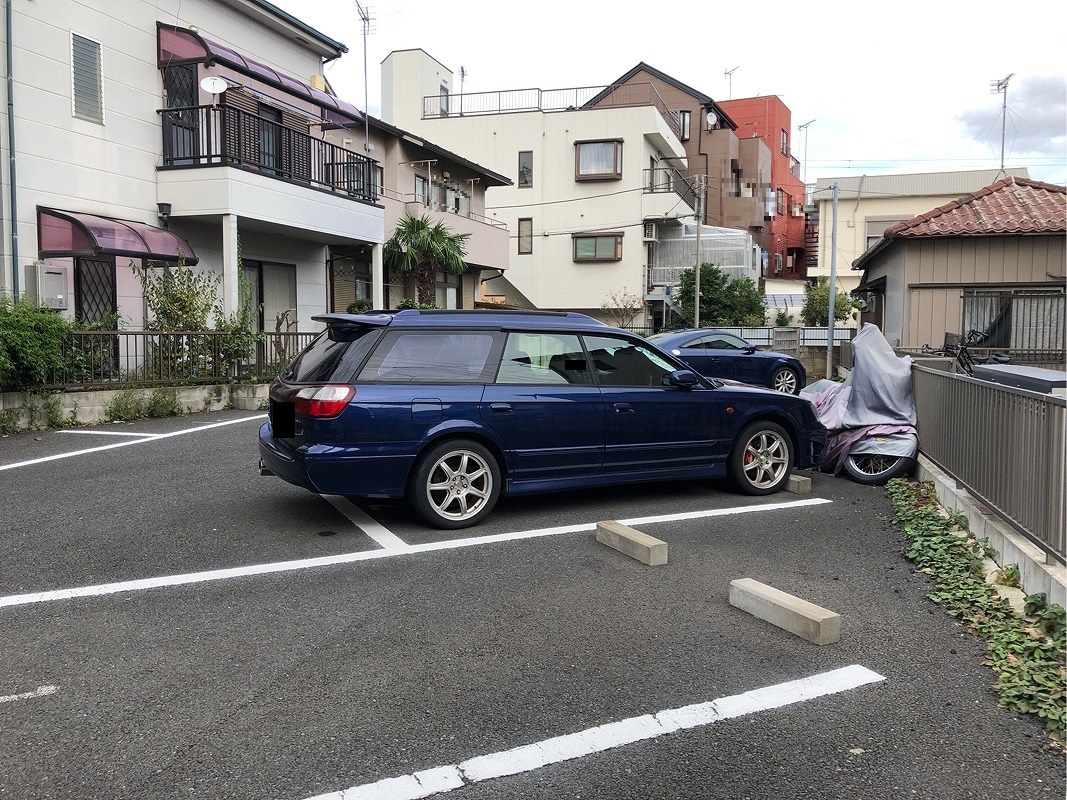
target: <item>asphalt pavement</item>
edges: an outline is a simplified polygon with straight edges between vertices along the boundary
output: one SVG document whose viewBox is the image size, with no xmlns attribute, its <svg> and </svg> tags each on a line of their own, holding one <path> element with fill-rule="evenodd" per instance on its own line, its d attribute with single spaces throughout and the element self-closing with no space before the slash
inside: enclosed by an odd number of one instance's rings
<svg viewBox="0 0 1067 800">
<path fill-rule="evenodd" d="M 931 581 L 911 570 L 884 491 L 816 473 L 810 495 L 738 496 L 718 482 L 686 482 L 503 500 L 484 525 L 456 533 L 426 529 L 405 506 L 334 503 L 255 472 L 258 414 L 234 411 L 63 432 L 24 433 L 0 438 L 0 798 L 225 798 L 400 797 L 387 791 L 460 774 L 455 798 L 735 798 L 1063 798 L 1064 761 L 1036 720 L 998 708 L 993 673 L 982 664 L 984 647 L 927 598 Z M 841 642 L 818 647 L 728 605 L 729 582 L 751 577 L 843 615 Z M 711 720 L 555 761 L 500 777 L 478 778 L 476 767 L 533 744 L 540 754 L 638 720 L 667 721 L 671 711 L 716 701 Z M 601 519 L 624 520 L 669 544 L 669 564 L 650 568 L 595 541 L 593 526 Z M 815 696 L 779 688 L 780 703 L 727 713 L 741 698 L 854 667 L 875 673 L 880 680 Z"/>
</svg>

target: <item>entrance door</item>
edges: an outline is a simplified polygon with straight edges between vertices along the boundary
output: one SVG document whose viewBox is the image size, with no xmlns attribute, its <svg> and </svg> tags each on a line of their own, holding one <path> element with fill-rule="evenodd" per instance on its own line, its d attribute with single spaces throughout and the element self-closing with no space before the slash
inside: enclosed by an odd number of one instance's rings
<svg viewBox="0 0 1067 800">
<path fill-rule="evenodd" d="M 97 323 L 117 313 L 117 302 L 115 266 L 113 260 L 88 259 L 82 258 L 76 260 L 74 274 L 75 315 L 78 320 L 87 324 Z"/>
</svg>

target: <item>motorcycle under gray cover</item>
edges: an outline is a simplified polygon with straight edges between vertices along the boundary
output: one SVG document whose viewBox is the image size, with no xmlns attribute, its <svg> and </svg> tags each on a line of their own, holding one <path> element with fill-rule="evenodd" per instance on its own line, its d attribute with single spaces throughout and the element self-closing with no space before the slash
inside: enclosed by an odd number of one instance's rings
<svg viewBox="0 0 1067 800">
<path fill-rule="evenodd" d="M 855 428 L 876 425 L 892 425 L 915 426 L 917 421 L 911 377 L 912 360 L 910 356 L 897 356 L 877 326 L 865 323 L 852 342 L 853 367 L 848 381 L 851 389 L 842 421 L 842 428 Z"/>
</svg>

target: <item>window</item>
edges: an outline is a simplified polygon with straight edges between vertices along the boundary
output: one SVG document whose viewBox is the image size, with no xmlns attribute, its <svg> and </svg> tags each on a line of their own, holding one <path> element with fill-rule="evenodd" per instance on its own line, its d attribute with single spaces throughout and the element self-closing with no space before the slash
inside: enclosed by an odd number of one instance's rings
<svg viewBox="0 0 1067 800">
<path fill-rule="evenodd" d="M 99 43 L 72 33 L 72 73 L 73 115 L 77 118 L 103 124 L 102 72 L 101 47 Z"/>
<path fill-rule="evenodd" d="M 449 93 L 448 88 L 442 85 L 440 88 L 440 107 L 442 116 L 447 116 L 449 112 Z"/>
<path fill-rule="evenodd" d="M 430 182 L 426 177 L 419 175 L 415 175 L 415 200 L 425 206 L 430 207 Z"/>
<path fill-rule="evenodd" d="M 885 230 L 906 218 L 869 218 L 865 220 L 866 232 L 866 247 L 869 248 L 879 241 L 882 237 Z"/>
<path fill-rule="evenodd" d="M 788 200 L 788 196 L 782 189 L 775 190 L 776 209 L 778 216 L 784 216 Z"/>
<path fill-rule="evenodd" d="M 435 292 L 435 305 L 440 309 L 456 309 L 461 307 L 459 292 L 461 281 L 461 276 L 447 271 L 439 271 L 437 274 Z"/>
<path fill-rule="evenodd" d="M 533 155 L 532 151 L 520 151 L 518 155 L 518 188 L 533 187 L 532 173 L 533 169 Z"/>
<path fill-rule="evenodd" d="M 781 132 L 781 153 L 787 155 L 789 154 L 789 146 L 788 133 L 784 128 Z"/>
<path fill-rule="evenodd" d="M 533 223 L 532 218 L 520 218 L 518 221 L 518 254 L 533 254 Z"/>
<path fill-rule="evenodd" d="M 1062 351 L 1065 328 L 1065 295 L 1063 290 L 1021 289 L 1010 290 L 965 289 L 963 296 L 963 315 L 961 331 L 979 330 L 988 336 L 979 345 L 984 347 Z"/>
<path fill-rule="evenodd" d="M 636 344 L 626 339 L 604 336 L 585 336 L 584 340 L 593 364 L 597 383 L 602 386 L 629 386 L 658 387 L 666 385 L 667 376 L 672 373 L 675 368 L 652 350 Z"/>
<path fill-rule="evenodd" d="M 620 179 L 622 175 L 622 148 L 623 142 L 620 140 L 576 142 L 576 180 L 593 180 Z"/>
<path fill-rule="evenodd" d="M 560 335 L 525 333 L 509 333 L 496 380 L 498 384 L 549 384 L 587 383 L 586 362 L 577 336 L 564 334 Z"/>
<path fill-rule="evenodd" d="M 251 300 L 252 307 L 260 309 L 260 330 L 285 333 L 296 331 L 297 320 L 296 265 L 272 263 L 247 259 L 243 259 L 244 275 L 252 295 Z M 293 354 L 289 353 L 282 360 L 291 358 Z"/>
<path fill-rule="evenodd" d="M 490 370 L 489 358 L 500 335 L 494 332 L 422 333 L 395 331 L 387 334 L 361 371 L 357 381 L 398 381 L 424 383 L 483 383 L 491 380 L 496 366 L 495 359 Z"/>
<path fill-rule="evenodd" d="M 679 137 L 682 142 L 689 140 L 690 136 L 691 122 L 691 111 L 687 110 L 679 111 L 679 125 L 680 135 Z"/>
<path fill-rule="evenodd" d="M 622 257 L 622 233 L 609 233 L 595 235 L 575 234 L 573 238 L 574 262 L 587 261 L 619 261 Z"/>
</svg>

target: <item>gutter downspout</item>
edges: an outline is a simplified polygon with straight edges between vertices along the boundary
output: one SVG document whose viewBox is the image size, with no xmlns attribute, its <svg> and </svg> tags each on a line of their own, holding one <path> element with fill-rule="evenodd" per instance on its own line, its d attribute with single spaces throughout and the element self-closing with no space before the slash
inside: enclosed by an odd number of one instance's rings
<svg viewBox="0 0 1067 800">
<path fill-rule="evenodd" d="M 10 0 L 6 4 L 6 18 L 5 22 L 7 87 L 9 164 L 10 212 L 11 224 L 11 254 L 13 299 L 17 300 L 20 294 L 18 240 L 17 189 L 16 176 L 16 153 L 14 139 L 15 126 L 14 121 L 13 80 L 12 4 Z"/>
</svg>

